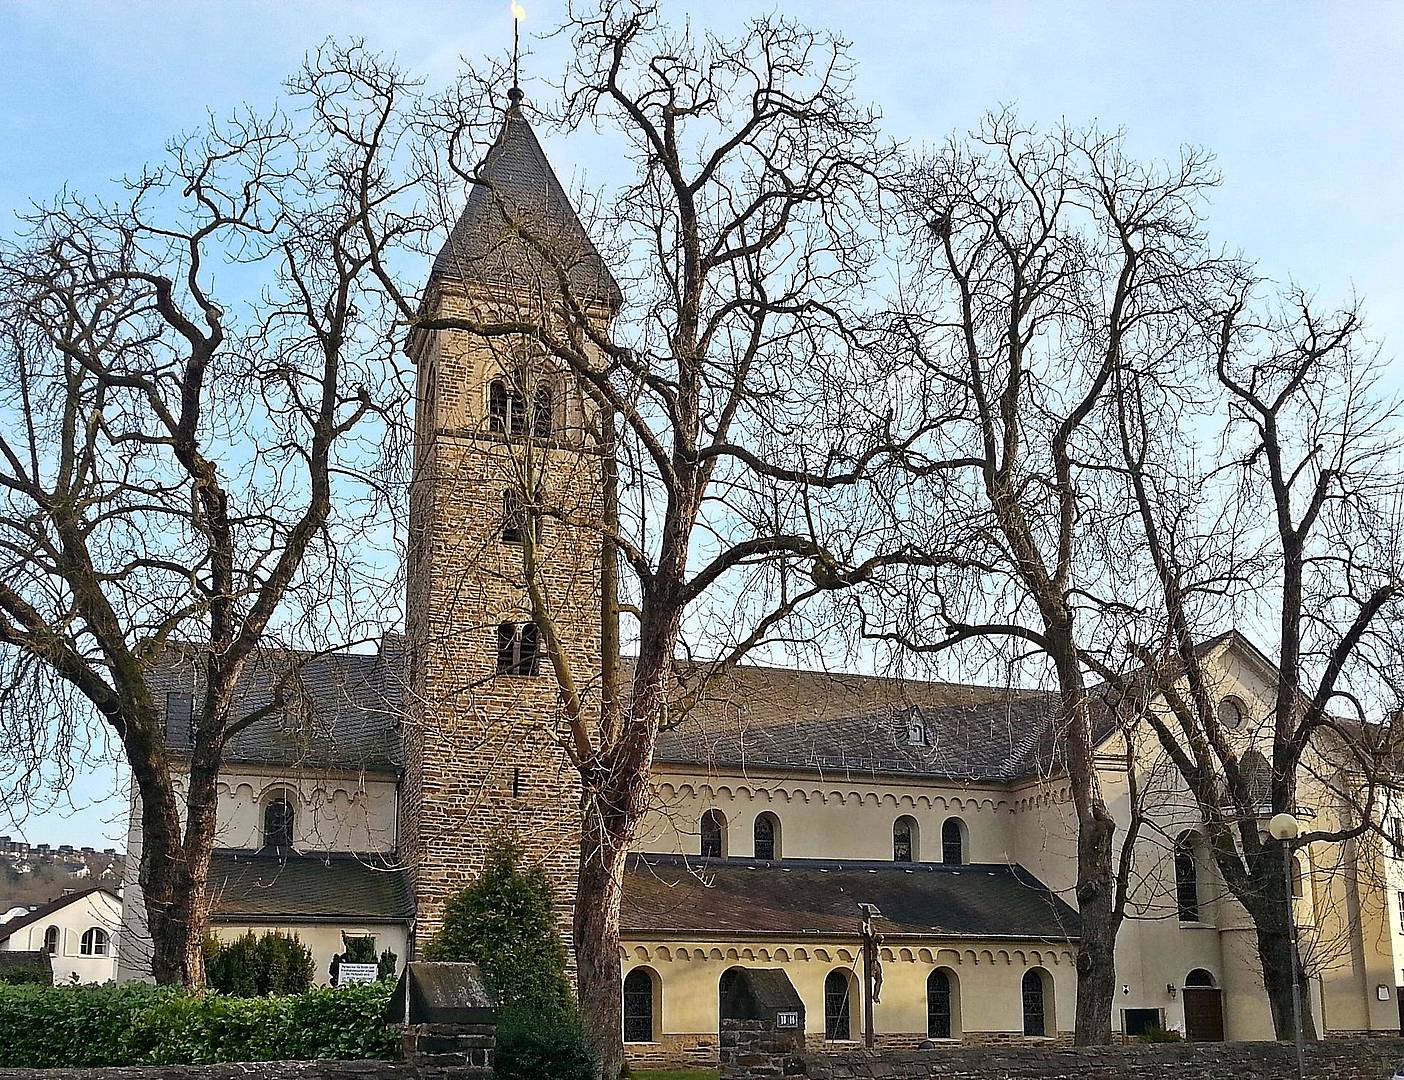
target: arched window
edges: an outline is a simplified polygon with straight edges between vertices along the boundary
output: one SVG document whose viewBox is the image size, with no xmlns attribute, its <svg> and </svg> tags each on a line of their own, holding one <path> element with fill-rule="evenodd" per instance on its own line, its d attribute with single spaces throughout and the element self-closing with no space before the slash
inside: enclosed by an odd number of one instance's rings
<svg viewBox="0 0 1404 1080">
<path fill-rule="evenodd" d="M 918 857 L 918 828 L 914 819 L 904 815 L 896 820 L 893 827 L 893 858 L 895 862 L 916 862 Z"/>
<path fill-rule="evenodd" d="M 754 857 L 763 860 L 775 860 L 780 858 L 780 831 L 778 819 L 773 813 L 765 812 L 758 816 L 754 825 Z"/>
<path fill-rule="evenodd" d="M 1305 886 L 1303 865 L 1300 857 L 1293 855 L 1290 861 L 1291 871 L 1291 894 L 1294 899 L 1303 899 Z"/>
<path fill-rule="evenodd" d="M 1183 833 L 1175 844 L 1174 862 L 1177 906 L 1179 920 L 1187 922 L 1199 922 L 1200 916 L 1197 864 L 1194 848 L 1194 837 L 1192 833 Z"/>
<path fill-rule="evenodd" d="M 1213 975 L 1205 969 L 1194 969 L 1186 976 L 1184 985 L 1187 987 L 1212 988 L 1216 985 Z"/>
<path fill-rule="evenodd" d="M 539 675 L 540 654 L 539 631 L 535 624 L 530 622 L 523 625 L 520 630 L 516 674 L 535 676 Z"/>
<path fill-rule="evenodd" d="M 650 1043 L 654 1041 L 655 976 L 648 969 L 635 968 L 625 977 L 623 985 L 623 1040 L 630 1043 Z"/>
<path fill-rule="evenodd" d="M 953 991 L 951 975 L 943 969 L 935 969 L 930 974 L 927 981 L 927 1036 L 933 1039 L 953 1039 Z"/>
<path fill-rule="evenodd" d="M 526 523 L 523 502 L 520 494 L 514 487 L 504 490 L 503 499 L 503 519 L 502 540 L 506 543 L 519 543 L 523 541 Z"/>
<path fill-rule="evenodd" d="M 517 635 L 517 627 L 511 623 L 501 623 L 497 629 L 497 658 L 496 669 L 498 673 L 511 673 L 513 669 Z"/>
<path fill-rule="evenodd" d="M 423 397 L 421 401 L 421 428 L 432 432 L 435 425 L 437 396 L 437 366 L 434 362 L 427 367 L 424 383 Z"/>
<path fill-rule="evenodd" d="M 1022 999 L 1024 1036 L 1041 1037 L 1048 1035 L 1052 1020 L 1049 997 L 1048 975 L 1040 969 L 1035 968 L 1027 971 L 1022 979 Z"/>
<path fill-rule="evenodd" d="M 854 980 L 850 972 L 844 969 L 834 969 L 827 975 L 824 986 L 825 1039 L 832 1041 L 846 1041 L 853 1039 L 851 1017 L 851 987 Z"/>
<path fill-rule="evenodd" d="M 263 820 L 263 847 L 285 850 L 292 848 L 294 836 L 295 814 L 294 807 L 287 797 L 278 794 L 264 805 Z"/>
<path fill-rule="evenodd" d="M 702 816 L 700 822 L 700 854 L 704 857 L 723 858 L 726 854 L 726 825 L 724 816 L 717 809 L 708 809 Z"/>
<path fill-rule="evenodd" d="M 959 865 L 965 863 L 964 824 L 959 818 L 948 818 L 942 825 L 942 864 Z"/>
<path fill-rule="evenodd" d="M 533 404 L 533 434 L 539 439 L 550 439 L 554 433 L 555 423 L 555 403 L 553 391 L 550 386 L 539 386 L 535 393 Z"/>
<path fill-rule="evenodd" d="M 540 664 L 540 646 L 538 629 L 534 623 L 527 623 L 519 627 L 512 623 L 501 623 L 497 629 L 497 651 L 496 670 L 498 674 L 525 676 L 535 676 L 539 674 Z"/>
<path fill-rule="evenodd" d="M 527 421 L 527 410 L 525 398 L 515 386 L 510 385 L 506 379 L 499 378 L 492 381 L 489 387 L 489 413 L 490 429 L 495 432 L 511 435 L 519 435 L 525 433 Z"/>
<path fill-rule="evenodd" d="M 1243 787 L 1247 790 L 1249 807 L 1262 808 L 1271 804 L 1272 770 L 1265 756 L 1260 751 L 1250 750 L 1241 757 L 1239 766 L 1242 776 Z"/>
<path fill-rule="evenodd" d="M 43 951 L 51 955 L 57 955 L 59 950 L 60 936 L 60 928 L 54 925 L 47 927 L 44 934 Z"/>
<path fill-rule="evenodd" d="M 109 956 L 110 941 L 107 932 L 99 927 L 91 927 L 83 933 L 80 943 L 80 954 L 84 956 Z"/>
<path fill-rule="evenodd" d="M 1246 719 L 1246 712 L 1241 702 L 1232 697 L 1225 697 L 1220 702 L 1217 708 L 1217 717 L 1220 725 L 1225 729 L 1231 731 L 1236 731 L 1243 727 Z"/>
</svg>

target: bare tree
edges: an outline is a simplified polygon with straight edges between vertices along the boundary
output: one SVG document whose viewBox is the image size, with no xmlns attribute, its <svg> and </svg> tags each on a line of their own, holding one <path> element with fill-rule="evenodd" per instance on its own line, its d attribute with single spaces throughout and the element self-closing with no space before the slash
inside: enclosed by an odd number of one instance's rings
<svg viewBox="0 0 1404 1080">
<path fill-rule="evenodd" d="M 1251 915 L 1278 1038 L 1292 1038 L 1292 969 L 1283 845 L 1266 836 L 1266 820 L 1279 812 L 1302 816 L 1305 831 L 1289 847 L 1321 851 L 1382 835 L 1396 785 L 1401 664 L 1401 539 L 1396 412 L 1379 394 L 1378 370 L 1356 309 L 1325 312 L 1298 290 L 1273 305 L 1251 301 L 1257 282 L 1244 278 L 1230 300 L 1206 315 L 1208 409 L 1189 409 L 1185 397 L 1153 392 L 1144 383 L 1127 381 L 1118 387 L 1121 456 L 1158 589 L 1147 609 L 1159 623 L 1137 642 L 1141 652 L 1168 651 L 1167 709 L 1149 720 L 1199 805 L 1212 855 L 1230 893 Z M 1246 716 L 1224 696 L 1199 640 L 1228 618 L 1262 627 L 1276 646 L 1274 699 L 1267 717 Z M 1200 455 L 1211 466 L 1198 469 L 1184 432 L 1216 424 L 1222 451 Z M 1308 1001 L 1308 964 L 1297 976 L 1302 1000 Z"/>
<path fill-rule="evenodd" d="M 908 483 L 892 497 L 923 553 L 925 566 L 890 579 L 888 605 L 865 600 L 864 634 L 928 656 L 983 648 L 1042 657 L 1058 699 L 1056 768 L 1067 777 L 1077 821 L 1077 903 L 1081 916 L 1076 1027 L 1078 1044 L 1108 1042 L 1115 980 L 1113 946 L 1126 906 L 1133 828 L 1117 848 L 1116 829 L 1093 759 L 1098 744 L 1145 711 L 1151 687 L 1144 664 L 1118 656 L 1120 630 L 1136 613 L 1137 582 L 1127 547 L 1118 479 L 1108 467 L 1117 379 L 1133 358 L 1149 357 L 1147 377 L 1175 376 L 1178 349 L 1195 326 L 1197 296 L 1221 269 L 1203 243 L 1198 220 L 1203 194 L 1217 180 L 1204 154 L 1187 150 L 1178 162 L 1148 166 L 1125 157 L 1120 137 L 1091 130 L 1037 133 L 1006 112 L 990 116 L 967 141 L 955 140 L 910 168 L 901 193 L 912 268 L 893 338 L 894 362 L 915 384 L 931 433 L 908 454 Z"/>
<path fill-rule="evenodd" d="M 377 471 L 398 443 L 403 396 L 356 211 L 332 161 L 285 119 L 243 115 L 171 144 L 164 162 L 129 181 L 112 203 L 64 197 L 27 215 L 23 234 L 0 247 L 0 377 L 5 405 L 0 437 L 0 739 L 17 778 L 6 797 L 33 796 L 45 765 L 84 743 L 85 718 L 94 717 L 117 743 L 131 773 L 144 839 L 140 867 L 157 982 L 203 985 L 201 944 L 208 913 L 206 884 L 216 825 L 217 777 L 225 745 L 241 729 L 289 703 L 296 672 L 285 670 L 272 703 L 247 716 L 236 709 L 241 676 L 263 646 L 352 640 L 382 608 L 365 584 L 377 575 L 358 558 L 392 537 L 371 532 L 388 508 Z M 167 745 L 165 707 L 152 676 L 174 651 L 196 656 L 198 694 L 188 761 L 176 761 Z"/>
<path fill-rule="evenodd" d="M 536 499 L 532 468 L 523 468 L 516 502 L 523 516 L 523 580 L 531 614 L 561 693 L 564 749 L 579 776 L 583 794 L 574 938 L 579 1000 L 610 1076 L 622 1065 L 619 941 L 620 892 L 627 854 L 649 797 L 649 776 L 657 736 L 673 702 L 675 657 L 688 645 L 716 661 L 768 642 L 808 598 L 861 577 L 877 545 L 860 527 L 833 524 L 832 506 L 869 465 L 883 457 L 893 418 L 869 407 L 880 396 L 862 375 L 858 314 L 874 251 L 876 186 L 891 156 L 878 137 L 875 114 L 852 102 L 846 44 L 778 17 L 758 17 L 734 40 L 671 32 L 649 4 L 609 2 L 571 14 L 563 29 L 574 56 L 556 105 L 532 101 L 537 118 L 569 132 L 592 124 L 618 137 L 631 164 L 631 181 L 595 215 L 594 227 L 626 296 L 614 326 L 576 273 L 580 251 L 561 249 L 558 231 L 499 187 L 483 163 L 502 122 L 503 69 L 469 73 L 428 108 L 400 113 L 404 83 L 377 65 L 315 61 L 305 82 L 331 127 L 363 162 L 361 193 L 366 237 L 383 235 L 393 217 L 382 160 L 410 140 L 428 183 L 438 171 L 486 192 L 503 227 L 497 242 L 523 267 L 536 268 L 537 286 L 489 315 L 431 311 L 383 265 L 380 279 L 414 333 L 461 332 L 567 373 L 590 406 L 592 438 L 604 452 L 603 507 L 588 513 Z M 604 677 L 600 688 L 565 649 L 535 555 L 534 522 L 555 517 L 599 534 L 605 548 Z M 625 672 L 617 662 L 620 638 L 636 642 L 638 657 Z"/>
</svg>

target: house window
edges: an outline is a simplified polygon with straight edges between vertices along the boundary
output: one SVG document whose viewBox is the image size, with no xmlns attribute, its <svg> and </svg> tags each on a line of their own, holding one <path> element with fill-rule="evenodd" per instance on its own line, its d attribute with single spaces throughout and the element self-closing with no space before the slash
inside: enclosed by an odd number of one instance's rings
<svg viewBox="0 0 1404 1080">
<path fill-rule="evenodd" d="M 520 435 L 525 433 L 527 421 L 527 403 L 520 391 L 506 380 L 501 378 L 491 381 L 489 388 L 489 411 L 490 429 L 494 432 L 510 435 Z"/>
<path fill-rule="evenodd" d="M 1046 1010 L 1046 998 L 1044 978 L 1038 969 L 1031 969 L 1025 973 L 1022 982 L 1023 1031 L 1025 1036 L 1042 1037 L 1047 1035 Z"/>
<path fill-rule="evenodd" d="M 1123 1031 L 1125 1035 L 1133 1037 L 1145 1036 L 1155 1032 L 1164 1030 L 1162 1010 L 1157 1009 L 1143 1008 L 1123 1009 Z"/>
<path fill-rule="evenodd" d="M 1177 906 L 1179 919 L 1183 922 L 1198 922 L 1200 918 L 1200 909 L 1198 892 L 1197 865 L 1193 845 L 1193 833 L 1184 833 L 1178 840 L 1175 847 L 1174 862 Z"/>
<path fill-rule="evenodd" d="M 553 392 L 550 386 L 541 386 L 536 390 L 533 403 L 533 433 L 537 438 L 545 440 L 551 438 L 554 433 L 555 402 Z"/>
<path fill-rule="evenodd" d="M 1394 858 L 1404 858 L 1404 817 L 1396 816 L 1391 819 L 1391 824 L 1394 847 L 1393 854 Z"/>
<path fill-rule="evenodd" d="M 1297 856 L 1293 856 L 1290 861 L 1291 873 L 1291 894 L 1294 899 L 1301 899 L 1304 895 L 1304 874 L 1302 860 Z"/>
<path fill-rule="evenodd" d="M 535 676 L 539 674 L 540 660 L 539 631 L 533 622 L 518 626 L 512 623 L 502 623 L 497 630 L 497 651 L 496 670 L 498 674 L 525 676 Z"/>
<path fill-rule="evenodd" d="M 83 933 L 80 942 L 80 954 L 84 956 L 108 956 L 110 947 L 109 937 L 106 931 L 99 927 L 91 927 Z"/>
<path fill-rule="evenodd" d="M 291 849 L 293 845 L 295 817 L 293 805 L 286 797 L 279 795 L 265 804 L 263 819 L 263 847 L 281 850 Z"/>
<path fill-rule="evenodd" d="M 1268 807 L 1271 801 L 1272 777 L 1272 770 L 1265 756 L 1260 751 L 1250 750 L 1242 756 L 1240 761 L 1241 783 L 1247 794 L 1248 806 L 1256 810 Z"/>
<path fill-rule="evenodd" d="M 952 1039 L 952 997 L 950 976 L 944 970 L 936 969 L 930 973 L 927 983 L 927 1033 L 929 1038 L 938 1039 Z"/>
<path fill-rule="evenodd" d="M 700 822 L 700 853 L 703 857 L 722 858 L 726 855 L 725 832 L 725 819 L 717 809 L 709 809 L 702 816 Z"/>
<path fill-rule="evenodd" d="M 917 855 L 917 828 L 915 820 L 910 817 L 904 816 L 896 820 L 893 829 L 893 858 L 895 862 L 904 862 L 908 863 L 916 861 Z"/>
<path fill-rule="evenodd" d="M 912 721 L 908 723 L 907 732 L 907 741 L 910 746 L 925 746 L 927 741 L 925 727 L 920 721 Z"/>
<path fill-rule="evenodd" d="M 965 863 L 964 852 L 964 832 L 962 820 L 956 818 L 949 818 L 944 823 L 942 829 L 942 863 L 952 865 L 959 865 Z"/>
<path fill-rule="evenodd" d="M 60 937 L 60 928 L 54 924 L 46 928 L 44 935 L 43 951 L 51 955 L 57 955 L 59 951 Z"/>
<path fill-rule="evenodd" d="M 846 1041 L 852 1039 L 850 996 L 851 977 L 847 971 L 835 968 L 826 978 L 824 986 L 825 1038 L 830 1041 Z"/>
<path fill-rule="evenodd" d="M 654 977 L 648 969 L 635 968 L 625 977 L 623 985 L 623 1040 L 629 1043 L 650 1043 L 654 1041 Z"/>
<path fill-rule="evenodd" d="M 165 704 L 165 721 L 167 734 L 178 733 L 187 738 L 190 743 L 194 743 L 195 733 L 193 697 L 190 693 L 174 692 L 167 692 Z"/>
<path fill-rule="evenodd" d="M 757 816 L 754 827 L 754 857 L 763 860 L 774 860 L 779 858 L 779 823 L 774 814 L 767 812 Z"/>
</svg>

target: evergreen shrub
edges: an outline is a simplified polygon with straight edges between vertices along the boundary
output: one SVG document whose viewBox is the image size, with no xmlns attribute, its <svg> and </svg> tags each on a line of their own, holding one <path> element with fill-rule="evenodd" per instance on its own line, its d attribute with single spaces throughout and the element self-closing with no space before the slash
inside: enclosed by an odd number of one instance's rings
<svg viewBox="0 0 1404 1080">
<path fill-rule="evenodd" d="M 301 994 L 260 997 L 234 997 L 211 993 L 191 995 L 177 989 L 137 984 L 48 987 L 0 986 L 0 1066 L 33 1068 L 216 1063 L 220 1062 L 328 1059 L 388 1059 L 398 1055 L 398 1034 L 385 1023 L 385 1012 L 393 983 L 382 982 L 351 987 L 313 989 Z"/>
<path fill-rule="evenodd" d="M 275 932 L 258 935 L 250 931 L 235 940 L 224 942 L 210 936 L 204 940 L 205 962 L 207 985 L 223 994 L 244 997 L 303 993 L 313 986 L 315 963 L 311 952 L 297 937 Z"/>
</svg>

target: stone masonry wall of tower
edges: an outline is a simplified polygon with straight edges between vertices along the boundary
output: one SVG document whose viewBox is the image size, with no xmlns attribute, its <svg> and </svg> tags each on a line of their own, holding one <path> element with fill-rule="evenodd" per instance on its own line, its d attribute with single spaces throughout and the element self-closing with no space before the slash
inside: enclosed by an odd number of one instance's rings
<svg viewBox="0 0 1404 1080">
<path fill-rule="evenodd" d="M 577 776 L 563 750 L 556 681 L 544 654 L 537 676 L 497 674 L 497 628 L 502 622 L 525 623 L 528 618 L 521 545 L 503 541 L 504 493 L 511 486 L 539 485 L 541 501 L 576 525 L 552 518 L 545 523 L 539 546 L 541 581 L 577 677 L 591 692 L 590 726 L 594 725 L 600 669 L 600 536 L 589 524 L 599 520 L 600 465 L 589 434 L 589 413 L 570 377 L 533 359 L 527 378 L 549 380 L 555 399 L 554 435 L 548 440 L 492 432 L 488 407 L 489 384 L 521 361 L 505 341 L 444 330 L 422 338 L 417 354 L 422 412 L 410 504 L 411 550 L 407 617 L 411 671 L 405 735 L 405 778 L 401 795 L 403 855 L 411 870 L 416 905 L 415 948 L 418 953 L 439 928 L 443 902 L 481 870 L 488 844 L 499 829 L 514 837 L 530 860 L 544 865 L 557 888 L 561 930 L 568 942 L 573 898 L 566 890 L 576 877 L 579 790 Z M 457 291 L 438 288 L 431 299 L 439 314 L 483 314 L 505 305 L 479 288 Z"/>
</svg>

